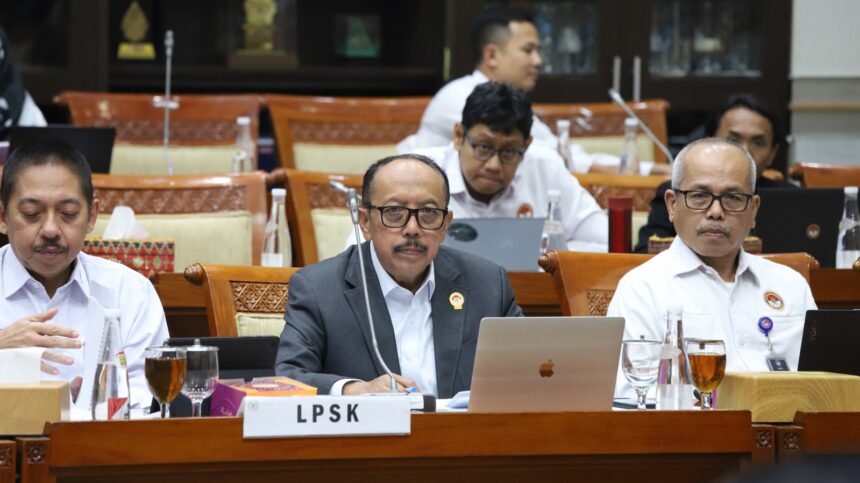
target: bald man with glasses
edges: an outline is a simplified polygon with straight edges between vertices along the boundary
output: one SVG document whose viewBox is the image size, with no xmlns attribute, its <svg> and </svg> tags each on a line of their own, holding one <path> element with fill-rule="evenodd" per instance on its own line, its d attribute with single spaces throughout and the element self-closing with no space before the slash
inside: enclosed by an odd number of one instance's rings
<svg viewBox="0 0 860 483">
<path fill-rule="evenodd" d="M 317 387 L 320 394 L 346 395 L 389 391 L 390 380 L 374 355 L 357 251 L 362 249 L 371 308 L 379 350 L 386 364 L 396 375 L 397 390 L 404 391 L 413 388 L 445 399 L 470 387 L 479 323 L 483 317 L 521 316 L 504 268 L 487 261 L 441 245 L 453 215 L 449 205 L 450 193 L 447 175 L 430 158 L 410 154 L 382 159 L 369 168 L 364 177 L 359 222 L 366 242 L 349 248 L 339 255 L 304 268 L 291 277 L 284 327 L 275 366 L 276 373 Z"/>
<path fill-rule="evenodd" d="M 523 90 L 507 84 L 488 82 L 477 86 L 467 99 L 462 114 L 462 121 L 454 127 L 454 143 L 445 146 L 415 151 L 432 159 L 448 174 L 451 185 L 451 207 L 459 218 L 506 218 L 522 216 L 547 217 L 549 190 L 561 191 L 560 209 L 568 248 L 581 251 L 607 251 L 609 220 L 595 200 L 568 171 L 558 153 L 543 146 L 533 145 L 531 133 L 533 122 L 531 103 Z"/>
<path fill-rule="evenodd" d="M 678 235 L 668 249 L 625 275 L 620 281 L 608 309 L 607 315 L 625 317 L 625 339 L 645 339 L 662 340 L 666 326 L 667 311 L 674 306 L 682 309 L 684 336 L 689 338 L 718 339 L 725 341 L 727 371 L 764 371 L 787 367 L 796 371 L 806 311 L 817 309 L 809 285 L 799 273 L 790 268 L 744 252 L 742 243 L 754 224 L 761 199 L 755 194 L 756 162 L 742 146 L 724 138 L 707 138 L 692 143 L 683 149 L 674 162 L 671 187 L 665 194 L 665 202 Z M 615 394 L 619 397 L 629 395 L 632 391 L 620 371 Z"/>
</svg>

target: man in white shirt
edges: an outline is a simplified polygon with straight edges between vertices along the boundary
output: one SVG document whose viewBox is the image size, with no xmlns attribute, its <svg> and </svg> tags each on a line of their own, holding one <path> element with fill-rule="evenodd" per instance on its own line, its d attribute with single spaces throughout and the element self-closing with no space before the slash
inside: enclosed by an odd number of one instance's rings
<svg viewBox="0 0 860 483">
<path fill-rule="evenodd" d="M 116 308 L 122 311 L 121 333 L 128 364 L 132 407 L 148 408 L 151 400 L 144 376 L 144 348 L 161 345 L 168 335 L 164 312 L 154 288 L 145 277 L 117 263 L 80 253 L 85 235 L 92 229 L 98 213 L 99 201 L 93 197 L 93 187 L 88 162 L 68 145 L 52 142 L 26 145 L 16 149 L 6 161 L 0 183 L 0 230 L 8 236 L 9 244 L 0 250 L 0 348 L 44 347 L 42 370 L 44 379 L 70 381 L 76 408 L 89 411 L 105 308 Z"/>
<path fill-rule="evenodd" d="M 608 218 L 595 200 L 566 169 L 563 159 L 553 150 L 532 145 L 532 113 L 530 101 L 521 89 L 503 83 L 489 82 L 477 86 L 467 99 L 462 114 L 462 122 L 457 122 L 452 130 L 455 142 L 444 147 L 416 150 L 431 158 L 445 170 L 451 184 L 451 207 L 460 218 L 533 216 L 546 218 L 548 205 L 548 190 L 561 191 L 561 219 L 569 249 L 583 251 L 606 251 L 608 240 Z"/>
<path fill-rule="evenodd" d="M 451 142 L 454 125 L 459 121 L 466 99 L 477 85 L 490 81 L 510 83 L 529 93 L 535 86 L 543 63 L 540 53 L 540 43 L 533 19 L 528 13 L 514 9 L 494 8 L 483 11 L 474 21 L 472 35 L 476 58 L 476 67 L 473 73 L 449 82 L 432 99 L 424 113 L 417 133 L 408 137 L 398 145 L 398 153 L 412 152 L 416 148 L 442 146 Z M 535 117 L 532 135 L 539 144 L 555 149 L 557 140 L 551 129 Z"/>
<path fill-rule="evenodd" d="M 423 392 L 447 399 L 470 386 L 480 320 L 485 317 L 521 316 L 504 268 L 490 262 L 441 245 L 453 215 L 448 206 L 450 188 L 444 172 L 429 158 L 416 155 L 403 155 L 382 159 L 369 168 L 364 177 L 360 223 L 366 242 L 349 248 L 339 255 L 304 268 L 292 276 L 280 344 L 275 367 L 276 374 L 293 378 L 318 388 L 319 394 L 357 394 L 390 391 L 390 380 L 375 355 L 362 285 L 366 283 L 380 355 L 395 376 L 398 391 L 417 386 Z M 363 282 L 358 250 L 363 252 L 366 282 Z"/>
<path fill-rule="evenodd" d="M 740 145 L 722 138 L 706 138 L 692 143 L 683 149 L 674 162 L 671 189 L 666 191 L 665 198 L 670 217 L 678 234 L 670 248 L 625 275 L 620 281 L 606 314 L 626 318 L 625 339 L 662 339 L 665 332 L 667 312 L 673 306 L 683 309 L 683 334 L 689 338 L 722 339 L 725 343 L 728 371 L 768 371 L 767 358 L 783 358 L 791 369 L 797 369 L 805 312 L 817 308 L 805 279 L 793 269 L 744 252 L 741 244 L 753 225 L 761 199 L 755 194 L 756 163 Z M 619 371 L 616 395 L 630 394 L 630 388 Z M 758 325 L 763 316 L 769 318 L 773 326 L 767 335 Z"/>
</svg>

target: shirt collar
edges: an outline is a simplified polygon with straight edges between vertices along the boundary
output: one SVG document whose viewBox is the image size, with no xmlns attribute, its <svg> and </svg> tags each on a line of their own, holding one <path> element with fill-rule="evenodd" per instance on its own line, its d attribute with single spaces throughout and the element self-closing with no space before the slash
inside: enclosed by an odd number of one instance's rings
<svg viewBox="0 0 860 483">
<path fill-rule="evenodd" d="M 371 240 L 370 245 L 370 249 L 372 264 L 378 279 L 383 296 L 387 298 L 390 293 L 398 288 L 406 290 L 397 283 L 385 270 L 377 256 L 373 242 Z M 433 261 L 431 262 L 427 277 L 419 288 L 415 293 L 418 294 L 426 287 L 428 294 L 428 299 L 431 297 L 435 288 L 435 273 Z"/>
<path fill-rule="evenodd" d="M 485 74 L 478 69 L 475 69 L 472 74 L 472 78 L 473 76 L 479 83 L 483 83 L 491 81 L 490 80 Z"/>
<path fill-rule="evenodd" d="M 698 255 L 682 240 L 680 236 L 676 236 L 667 251 L 672 255 L 670 267 L 672 276 L 675 276 L 690 272 L 707 266 Z M 736 279 L 748 271 L 757 280 L 758 278 L 753 267 L 755 263 L 753 257 L 741 248 L 736 273 Z"/>
<path fill-rule="evenodd" d="M 31 280 L 36 283 L 40 283 L 33 278 L 20 261 L 15 254 L 10 245 L 7 245 L 0 250 L 0 256 L 2 256 L 2 262 L 0 262 L 0 270 L 2 270 L 3 292 L 3 297 L 8 298 L 13 295 Z M 75 259 L 75 265 L 69 281 L 64 285 L 75 284 L 78 286 L 85 296 L 90 297 L 88 278 L 83 266 L 83 256 L 80 252 Z"/>
</svg>

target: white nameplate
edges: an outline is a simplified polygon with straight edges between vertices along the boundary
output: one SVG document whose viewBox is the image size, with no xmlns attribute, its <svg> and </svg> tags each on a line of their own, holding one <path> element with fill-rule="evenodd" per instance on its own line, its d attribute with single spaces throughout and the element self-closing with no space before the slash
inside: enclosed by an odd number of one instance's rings
<svg viewBox="0 0 860 483">
<path fill-rule="evenodd" d="M 318 436 L 375 435 L 409 435 L 411 430 L 410 399 L 404 395 L 380 395 L 378 396 L 294 396 L 270 397 L 248 396 L 243 399 L 244 416 L 243 431 L 244 438 L 262 438 Z"/>
</svg>

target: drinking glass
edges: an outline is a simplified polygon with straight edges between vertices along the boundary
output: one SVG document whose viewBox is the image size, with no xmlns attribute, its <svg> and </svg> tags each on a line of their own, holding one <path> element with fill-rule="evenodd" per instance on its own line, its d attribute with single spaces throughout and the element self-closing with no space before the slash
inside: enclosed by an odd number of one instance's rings
<svg viewBox="0 0 860 483">
<path fill-rule="evenodd" d="M 166 418 L 168 414 L 168 406 L 179 394 L 185 382 L 186 374 L 186 349 L 182 347 L 166 347 L 151 347 L 145 349 L 145 375 L 149 389 L 160 405 L 161 411 L 161 418 Z"/>
<path fill-rule="evenodd" d="M 214 391 L 219 374 L 218 361 L 218 347 L 202 346 L 197 338 L 194 345 L 186 347 L 186 357 L 187 365 L 185 383 L 181 393 L 190 398 L 192 405 L 192 417 L 202 417 L 202 406 L 203 400 L 211 395 Z"/>
<path fill-rule="evenodd" d="M 720 340 L 691 339 L 684 339 L 689 359 L 692 379 L 702 398 L 702 409 L 707 410 L 713 409 L 713 392 L 721 382 L 725 374 L 726 358 L 724 341 Z"/>
<path fill-rule="evenodd" d="M 624 376 L 634 388 L 637 394 L 637 409 L 646 409 L 646 398 L 649 388 L 655 384 L 657 380 L 662 348 L 662 341 L 643 340 L 623 340 L 622 345 L 622 365 Z"/>
</svg>

